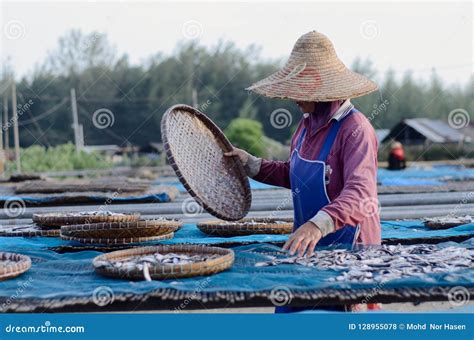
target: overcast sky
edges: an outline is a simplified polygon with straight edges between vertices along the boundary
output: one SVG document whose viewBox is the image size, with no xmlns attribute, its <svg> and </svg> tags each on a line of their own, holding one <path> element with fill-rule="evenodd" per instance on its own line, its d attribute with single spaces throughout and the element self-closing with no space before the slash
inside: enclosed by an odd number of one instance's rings
<svg viewBox="0 0 474 340">
<path fill-rule="evenodd" d="M 242 49 L 253 43 L 262 47 L 261 57 L 274 59 L 287 57 L 294 43 L 299 36 L 311 30 L 317 30 L 326 34 L 332 40 L 341 59 L 348 65 L 358 56 L 371 58 L 379 72 L 391 67 L 400 74 L 409 69 L 413 70 L 415 77 L 427 79 L 433 66 L 447 83 L 464 83 L 474 71 L 473 64 L 473 31 L 474 15 L 472 2 L 364 2 L 321 2 L 204 2 L 122 1 L 118 2 L 90 1 L 57 1 L 53 2 L 35 1 L 1 1 L 1 30 L 0 49 L 2 60 L 9 56 L 17 75 L 24 75 L 33 69 L 34 65 L 44 59 L 48 51 L 56 48 L 58 37 L 70 29 L 79 28 L 85 32 L 97 31 L 106 33 L 119 52 L 128 54 L 132 62 L 137 63 L 158 52 L 171 53 L 177 42 L 184 39 L 199 39 L 203 44 L 212 46 L 221 38 L 233 41 Z"/>
</svg>

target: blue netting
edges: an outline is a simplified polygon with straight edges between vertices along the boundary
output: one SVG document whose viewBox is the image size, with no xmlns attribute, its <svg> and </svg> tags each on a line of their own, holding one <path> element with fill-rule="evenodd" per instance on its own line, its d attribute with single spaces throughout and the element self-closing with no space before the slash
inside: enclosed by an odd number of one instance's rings
<svg viewBox="0 0 474 340">
<path fill-rule="evenodd" d="M 378 181 L 383 185 L 429 185 L 438 185 L 442 184 L 442 181 L 453 180 L 470 180 L 474 179 L 474 168 L 467 168 L 463 166 L 449 165 L 437 165 L 430 168 L 420 167 L 410 167 L 406 169 L 398 171 L 393 171 L 385 169 L 378 169 Z"/>
<path fill-rule="evenodd" d="M 177 180 L 173 180 L 174 178 L 167 178 L 163 179 L 159 179 L 152 183 L 155 185 L 158 185 L 173 186 L 177 188 L 180 192 L 186 192 L 186 190 L 182 184 Z M 278 189 L 279 187 L 274 186 L 262 183 L 249 178 L 250 186 L 252 190 L 274 189 Z"/>
<path fill-rule="evenodd" d="M 146 282 L 146 281 L 135 282 L 101 277 L 94 272 L 91 260 L 101 253 L 93 251 L 61 254 L 46 249 L 47 247 L 60 245 L 62 241 L 50 238 L 40 238 L 28 239 L 16 238 L 0 238 L 1 249 L 31 256 L 33 264 L 31 269 L 20 277 L 0 283 L 0 296 L 5 297 L 16 296 L 18 287 L 27 287 L 21 291 L 21 298 L 46 298 L 91 297 L 95 288 L 102 286 L 110 287 L 115 294 L 125 293 L 142 294 L 160 288 L 171 288 L 183 291 L 192 292 L 198 289 L 203 292 L 229 291 L 240 292 L 250 292 L 267 290 L 282 285 L 292 290 L 305 291 L 327 288 L 374 288 L 378 283 L 327 282 L 329 278 L 333 278 L 341 273 L 336 270 L 327 270 L 296 265 L 283 265 L 271 267 L 254 267 L 255 263 L 266 259 L 265 255 L 279 250 L 276 246 L 265 244 L 243 246 L 234 248 L 236 258 L 234 266 L 229 270 L 212 276 L 183 279 Z M 413 287 L 458 286 L 474 286 L 474 268 L 443 274 L 431 274 L 421 277 L 384 282 L 384 288 Z M 474 238 L 460 244 L 449 242 L 438 245 L 441 247 L 452 246 L 467 247 L 474 250 Z"/>
<path fill-rule="evenodd" d="M 382 238 L 397 238 L 402 239 L 417 238 L 446 237 L 466 235 L 474 235 L 474 223 L 467 224 L 460 226 L 444 230 L 433 230 L 424 226 L 423 222 L 416 220 L 408 220 L 404 221 L 381 221 L 382 234 Z M 179 243 L 212 244 L 231 243 L 252 243 L 259 242 L 263 243 L 274 242 L 286 242 L 288 235 L 256 235 L 232 237 L 211 237 L 203 233 L 197 228 L 195 224 L 185 224 L 182 229 L 177 232 L 172 240 L 163 241 L 170 244 Z"/>
<path fill-rule="evenodd" d="M 119 197 L 115 197 L 103 195 L 92 195 L 84 196 L 78 195 L 82 198 L 91 202 L 118 201 L 123 201 L 139 203 L 142 202 L 148 202 L 152 201 L 157 202 L 169 202 L 171 197 L 166 193 L 155 193 L 157 194 L 137 195 L 133 196 Z M 21 200 L 27 204 L 49 203 L 56 202 L 60 202 L 72 198 L 69 196 L 54 194 L 56 195 L 44 196 L 42 197 L 21 195 L 9 196 L 0 196 L 0 201 Z"/>
<path fill-rule="evenodd" d="M 385 169 L 378 169 L 378 181 L 381 185 L 388 186 L 415 186 L 430 185 L 434 186 L 441 185 L 446 181 L 451 180 L 457 181 L 462 180 L 474 180 L 474 168 L 467 168 L 463 166 L 449 165 L 435 165 L 431 167 L 419 167 L 415 166 L 399 171 L 393 171 Z M 168 185 L 175 186 L 181 193 L 186 191 L 182 184 L 176 179 L 172 178 L 163 178 L 154 182 L 155 185 Z M 258 182 L 250 178 L 250 183 L 251 189 L 256 190 L 274 189 L 279 187 L 277 187 Z"/>
</svg>

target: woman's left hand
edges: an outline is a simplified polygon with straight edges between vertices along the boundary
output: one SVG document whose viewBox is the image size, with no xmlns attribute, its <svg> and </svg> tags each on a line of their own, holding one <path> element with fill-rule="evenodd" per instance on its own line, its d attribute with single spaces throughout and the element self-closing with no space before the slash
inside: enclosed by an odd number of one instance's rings
<svg viewBox="0 0 474 340">
<path fill-rule="evenodd" d="M 322 234 L 319 228 L 312 222 L 308 221 L 297 229 L 290 237 L 283 247 L 283 250 L 289 250 L 290 255 L 294 255 L 297 251 L 299 257 L 303 257 L 306 252 L 307 256 L 312 256 L 314 252 L 314 248 L 321 238 Z"/>
</svg>

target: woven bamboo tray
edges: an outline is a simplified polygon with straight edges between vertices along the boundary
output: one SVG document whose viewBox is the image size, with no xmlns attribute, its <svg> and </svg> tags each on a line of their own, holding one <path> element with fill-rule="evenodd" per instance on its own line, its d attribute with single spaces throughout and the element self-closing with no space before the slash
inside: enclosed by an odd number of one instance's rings
<svg viewBox="0 0 474 340">
<path fill-rule="evenodd" d="M 215 220 L 204 221 L 197 224 L 197 227 L 203 232 L 209 235 L 216 236 L 227 237 L 260 234 L 290 234 L 293 229 L 293 219 L 289 218 L 246 218 L 234 222 L 230 222 Z"/>
<path fill-rule="evenodd" d="M 61 235 L 82 238 L 106 238 L 147 237 L 158 236 L 174 232 L 182 226 L 182 222 L 177 220 L 156 219 L 154 220 L 142 220 L 135 222 L 119 222 L 103 223 L 68 225 L 61 227 Z"/>
<path fill-rule="evenodd" d="M 30 224 L 28 225 L 0 225 L 0 236 L 7 237 L 33 237 L 37 236 L 48 237 L 60 237 L 60 229 L 53 229 L 43 228 L 34 224 Z"/>
<path fill-rule="evenodd" d="M 61 239 L 69 241 L 73 241 L 78 242 L 83 244 L 104 245 L 124 245 L 136 243 L 155 241 L 162 240 L 170 239 L 174 237 L 174 233 L 172 232 L 165 234 L 156 236 L 140 237 L 127 237 L 105 238 L 93 238 L 77 237 L 69 236 L 61 234 Z"/>
<path fill-rule="evenodd" d="M 137 193 L 145 191 L 151 187 L 147 184 L 135 183 L 113 182 L 107 183 L 84 181 L 77 180 L 79 181 L 36 181 L 26 182 L 17 186 L 15 190 L 15 194 L 32 194 L 36 193 L 51 194 L 56 193 L 79 192 L 106 192 Z"/>
<path fill-rule="evenodd" d="M 174 106 L 167 110 L 162 119 L 161 124 L 162 138 L 168 159 L 178 178 L 189 193 L 205 209 L 211 214 L 223 220 L 238 220 L 246 216 L 250 208 L 251 202 L 251 194 L 249 182 L 242 164 L 237 157 L 224 157 L 224 152 L 232 151 L 232 146 L 220 129 L 204 114 L 192 107 L 180 104 Z"/>
<path fill-rule="evenodd" d="M 31 266 L 31 260 L 28 256 L 14 253 L 0 252 L 0 281 L 6 280 L 20 275 L 28 270 Z"/>
<path fill-rule="evenodd" d="M 160 245 L 162 246 L 142 247 L 116 251 L 98 256 L 92 261 L 96 271 L 103 276 L 141 280 L 145 279 L 143 270 L 136 268 L 130 269 L 100 266 L 100 261 L 125 261 L 132 257 L 143 255 L 150 255 L 156 253 L 164 254 L 169 253 L 192 255 L 198 254 L 219 255 L 217 258 L 204 261 L 187 264 L 156 264 L 148 267 L 148 271 L 151 278 L 158 280 L 212 275 L 223 271 L 231 267 L 234 262 L 234 252 L 229 249 L 196 245 Z"/>
<path fill-rule="evenodd" d="M 64 213 L 47 213 L 45 214 L 33 214 L 32 218 L 34 222 L 41 226 L 56 227 L 60 227 L 64 225 L 81 224 L 95 223 L 110 222 L 133 222 L 138 221 L 140 217 L 140 213 L 126 214 L 121 214 L 106 216 L 108 215 L 79 215 Z"/>
<path fill-rule="evenodd" d="M 429 228 L 434 230 L 438 230 L 447 229 L 459 226 L 465 224 L 472 223 L 472 220 L 470 218 L 456 217 L 441 217 L 437 218 L 436 217 L 432 218 L 426 218 L 424 222 L 424 225 Z"/>
</svg>

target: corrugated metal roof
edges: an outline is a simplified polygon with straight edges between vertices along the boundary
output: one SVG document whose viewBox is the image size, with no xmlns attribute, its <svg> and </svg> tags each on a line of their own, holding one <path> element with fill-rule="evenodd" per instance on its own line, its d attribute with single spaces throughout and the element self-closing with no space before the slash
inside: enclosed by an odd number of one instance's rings
<svg viewBox="0 0 474 340">
<path fill-rule="evenodd" d="M 377 135 L 377 140 L 378 140 L 380 144 L 384 139 L 390 132 L 390 129 L 375 129 L 376 137 Z"/>
<path fill-rule="evenodd" d="M 429 140 L 435 143 L 448 143 L 459 142 L 463 140 L 463 134 L 459 130 L 455 129 L 450 126 L 445 122 L 441 120 L 424 118 L 415 118 L 411 119 L 407 119 L 403 120 L 404 123 L 417 131 L 424 136 Z"/>
</svg>

